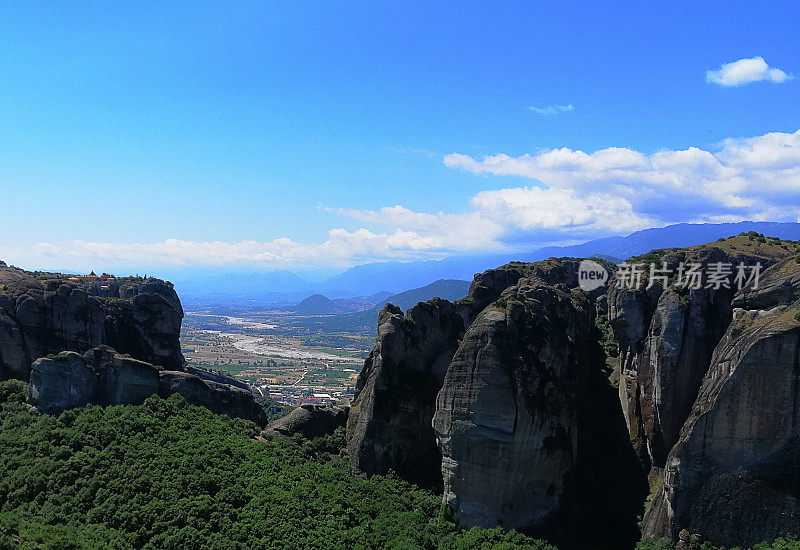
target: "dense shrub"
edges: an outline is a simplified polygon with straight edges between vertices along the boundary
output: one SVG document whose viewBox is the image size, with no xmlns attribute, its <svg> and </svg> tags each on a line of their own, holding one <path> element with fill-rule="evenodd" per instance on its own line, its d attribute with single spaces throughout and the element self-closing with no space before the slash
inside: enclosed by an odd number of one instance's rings
<svg viewBox="0 0 800 550">
<path fill-rule="evenodd" d="M 346 458 L 342 458 L 343 432 L 311 441 L 296 437 L 266 442 L 253 440 L 258 428 L 246 421 L 213 414 L 206 409 L 189 405 L 179 394 L 164 400 L 153 396 L 140 406 L 88 407 L 67 411 L 56 417 L 42 415 L 23 404 L 24 384 L 14 381 L 0 383 L 0 527 L 0 548 L 151 548 L 155 549 L 346 548 L 471 548 L 555 550 L 551 546 L 503 529 L 458 531 L 438 496 L 420 490 L 393 476 L 376 476 L 369 480 L 352 478 Z"/>
</svg>

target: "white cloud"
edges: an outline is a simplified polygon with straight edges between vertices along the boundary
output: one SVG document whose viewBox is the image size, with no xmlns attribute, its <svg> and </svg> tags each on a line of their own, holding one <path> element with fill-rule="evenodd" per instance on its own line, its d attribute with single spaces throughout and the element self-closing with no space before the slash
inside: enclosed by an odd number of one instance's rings
<svg viewBox="0 0 800 550">
<path fill-rule="evenodd" d="M 574 110 L 574 106 L 571 104 L 566 105 L 550 105 L 545 107 L 541 107 L 529 106 L 528 109 L 539 114 L 544 115 L 553 115 Z"/>
<path fill-rule="evenodd" d="M 728 87 L 742 85 L 760 81 L 767 81 L 775 83 L 782 83 L 794 77 L 777 68 L 770 67 L 761 56 L 751 58 L 745 58 L 729 63 L 722 64 L 719 69 L 706 71 L 706 81 Z"/>
<path fill-rule="evenodd" d="M 444 159 L 445 165 L 475 173 L 524 177 L 539 181 L 550 191 L 561 190 L 570 194 L 574 212 L 569 212 L 558 206 L 563 203 L 563 196 L 537 195 L 542 201 L 549 200 L 554 207 L 549 216 L 542 213 L 540 226 L 553 225 L 549 220 L 558 213 L 565 224 L 586 218 L 574 213 L 587 210 L 587 205 L 603 205 L 598 210 L 614 209 L 623 214 L 628 226 L 636 225 L 639 221 L 668 223 L 680 221 L 708 220 L 720 216 L 751 219 L 796 219 L 800 203 L 800 131 L 793 133 L 774 133 L 752 138 L 725 140 L 716 153 L 693 147 L 677 151 L 665 150 L 650 155 L 626 148 L 610 148 L 591 153 L 564 148 L 516 157 L 501 154 L 477 160 L 463 154 L 449 154 Z M 525 199 L 518 198 L 518 204 L 525 204 Z M 626 201 L 629 206 L 617 201 Z"/>
<path fill-rule="evenodd" d="M 525 230 L 540 229 L 557 229 L 565 233 L 575 229 L 583 231 L 602 231 L 629 232 L 654 225 L 656 222 L 635 214 L 631 204 L 626 199 L 608 194 L 599 194 L 591 193 L 581 196 L 573 190 L 565 189 L 547 189 L 538 187 L 505 189 L 481 192 L 472 199 L 472 204 L 482 215 L 494 220 L 505 222 L 506 226 Z"/>
<path fill-rule="evenodd" d="M 502 246 L 498 239 L 505 231 L 506 223 L 487 218 L 479 212 L 471 212 L 460 214 L 447 214 L 443 213 L 433 214 L 416 212 L 399 205 L 392 207 L 384 207 L 377 211 L 336 208 L 328 210 L 343 216 L 348 217 L 369 225 L 384 225 L 428 236 L 429 242 L 435 243 L 437 248 L 457 250 L 472 250 L 498 248 Z"/>
<path fill-rule="evenodd" d="M 420 213 L 398 204 L 374 210 L 322 207 L 326 210 L 364 225 L 352 231 L 341 228 L 331 229 L 323 242 L 302 243 L 285 237 L 269 241 L 203 242 L 170 239 L 153 243 L 93 242 L 81 241 L 41 243 L 33 245 L 0 246 L 0 259 L 26 267 L 42 269 L 70 269 L 81 271 L 130 268 L 131 272 L 163 266 L 200 265 L 208 266 L 243 265 L 275 269 L 306 269 L 324 267 L 346 267 L 370 261 L 439 258 L 453 253 L 512 249 L 515 242 L 542 245 L 583 240 L 678 222 L 800 221 L 800 130 L 794 133 L 772 133 L 750 138 L 726 139 L 713 152 L 695 147 L 646 154 L 632 149 L 615 147 L 589 153 L 564 147 L 516 157 L 500 154 L 479 160 L 459 153 L 444 156 L 444 165 L 478 174 L 525 177 L 533 181 L 527 186 L 485 190 L 473 196 L 466 213 Z"/>
<path fill-rule="evenodd" d="M 325 267 L 348 267 L 360 263 L 385 260 L 410 260 L 422 258 L 440 258 L 453 252 L 489 249 L 502 249 L 504 245 L 496 239 L 503 231 L 502 227 L 487 220 L 480 220 L 476 214 L 433 216 L 395 207 L 405 211 L 402 215 L 413 221 L 431 218 L 428 223 L 416 223 L 423 231 L 408 230 L 398 226 L 387 232 L 374 232 L 366 228 L 350 231 L 340 228 L 330 229 L 327 241 L 317 243 L 301 243 L 288 238 L 281 238 L 265 242 L 252 241 L 226 242 L 221 241 L 203 242 L 172 239 L 151 243 L 91 242 L 78 240 L 64 243 L 40 243 L 24 246 L 0 246 L 0 257 L 9 263 L 33 269 L 67 269 L 81 271 L 128 268 L 141 271 L 142 266 L 154 267 L 177 266 L 222 266 L 226 265 L 257 266 L 272 269 L 307 269 Z M 341 213 L 366 219 L 381 212 L 357 211 L 341 211 Z"/>
</svg>

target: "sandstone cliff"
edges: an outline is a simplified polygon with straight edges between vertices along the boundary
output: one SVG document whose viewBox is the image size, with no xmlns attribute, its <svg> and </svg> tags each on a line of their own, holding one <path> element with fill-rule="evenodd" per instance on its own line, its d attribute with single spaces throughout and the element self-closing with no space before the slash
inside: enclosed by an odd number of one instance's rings
<svg viewBox="0 0 800 550">
<path fill-rule="evenodd" d="M 406 317 L 398 307 L 389 304 L 380 312 L 377 342 L 358 378 L 355 395 L 348 421 L 348 449 L 355 472 L 370 475 L 394 470 L 406 479 L 424 487 L 436 490 L 441 490 L 440 456 L 431 424 L 433 416 L 436 395 L 440 388 L 447 368 L 463 331 L 463 322 L 454 305 L 446 300 L 435 299 L 410 308 Z"/>
<path fill-rule="evenodd" d="M 628 424 L 630 437 L 645 470 L 663 468 L 667 454 L 678 438 L 678 433 L 686 420 L 709 365 L 715 348 L 731 320 L 735 273 L 731 275 L 729 287 L 705 288 L 707 280 L 703 279 L 701 288 L 691 289 L 675 286 L 680 265 L 697 264 L 703 273 L 708 273 L 710 265 L 721 263 L 735 266 L 742 262 L 749 267 L 759 261 L 764 269 L 789 252 L 775 245 L 744 246 L 752 242 L 741 237 L 722 242 L 683 249 L 654 251 L 645 256 L 628 259 L 629 264 L 643 262 L 645 272 L 640 285 L 630 288 L 622 286 L 619 273 L 609 282 L 608 301 L 608 316 L 620 349 L 620 372 L 619 395 Z M 649 284 L 649 267 L 661 268 L 665 265 L 671 275 L 666 289 L 661 279 Z"/>
<path fill-rule="evenodd" d="M 183 312 L 179 300 L 170 283 L 154 279 L 127 278 L 101 282 L 89 281 L 72 281 L 69 277 L 56 274 L 32 273 L 9 267 L 0 267 L 0 377 L 28 379 L 31 364 L 38 358 L 68 350 L 83 353 L 102 344 L 110 345 L 121 353 L 173 370 L 182 370 L 184 365 L 179 339 Z"/>
<path fill-rule="evenodd" d="M 577 284 L 577 263 L 552 259 L 531 264 L 517 262 L 476 275 L 467 297 L 454 303 L 438 298 L 410 308 L 406 315 L 396 306 L 389 304 L 379 314 L 377 342 L 360 373 L 348 422 L 348 447 L 355 473 L 369 475 L 394 470 L 406 479 L 430 489 L 442 490 L 441 456 L 432 427 L 436 396 L 442 386 L 447 369 L 466 329 L 483 309 L 499 299 L 502 292 L 526 276 L 552 283 L 567 281 Z"/>
<path fill-rule="evenodd" d="M 263 410 L 255 401 L 249 390 L 225 383 L 227 377 L 222 377 L 215 381 L 186 372 L 163 370 L 151 364 L 122 355 L 106 345 L 88 351 L 83 356 L 73 351 L 63 352 L 57 355 L 38 359 L 32 364 L 28 387 L 28 402 L 47 414 L 58 414 L 65 410 L 90 404 L 96 404 L 105 406 L 139 404 L 152 395 L 156 394 L 166 397 L 175 393 L 183 395 L 190 403 L 205 407 L 216 413 L 250 420 L 262 426 L 266 425 L 266 415 Z"/>
<path fill-rule="evenodd" d="M 583 392 L 589 366 L 587 357 L 591 304 L 582 293 L 552 287 L 533 279 L 524 279 L 504 294 L 497 306 L 484 309 L 470 326 L 447 371 L 442 388 L 438 395 L 433 423 L 443 455 L 444 497 L 460 521 L 468 525 L 495 526 L 499 524 L 517 528 L 536 528 L 557 512 L 564 490 L 565 479 L 575 464 L 577 447 L 577 402 Z"/>
<path fill-rule="evenodd" d="M 757 289 L 747 288 L 737 294 L 733 302 L 733 320 L 719 342 L 688 418 L 667 458 L 663 486 L 644 520 L 644 534 L 653 537 L 667 536 L 675 538 L 680 530 L 686 529 L 718 544 L 747 545 L 789 534 L 800 534 L 800 261 L 790 257 L 768 270 Z"/>
<path fill-rule="evenodd" d="M 800 356 L 800 244 L 748 234 L 703 246 L 655 251 L 628 262 L 644 262 L 645 273 L 639 284 L 627 289 L 616 274 L 608 288 L 586 293 L 577 289 L 577 259 L 554 259 L 533 264 L 514 263 L 476 276 L 467 297 L 453 304 L 438 299 L 404 312 L 389 305 L 380 314 L 377 342 L 360 376 L 347 430 L 353 470 L 366 475 L 394 470 L 404 478 L 444 493 L 444 499 L 462 525 L 505 526 L 547 536 L 567 548 L 630 548 L 640 534 L 635 524 L 649 486 L 652 493 L 643 523 L 645 536 L 674 538 L 684 529 L 719 544 L 742 545 L 800 532 Z M 758 288 L 751 286 L 736 294 L 736 265 L 762 266 Z M 675 285 L 680 265 L 695 264 L 704 274 L 697 289 Z M 708 272 L 723 264 L 734 266 L 727 283 L 708 288 Z M 662 279 L 647 276 L 650 263 L 666 270 Z"/>
<path fill-rule="evenodd" d="M 377 342 L 360 376 L 348 424 L 348 445 L 355 472 L 368 475 L 393 470 L 405 479 L 445 493 L 445 499 L 463 525 L 501 525 L 549 535 L 556 539 L 582 538 L 595 542 L 609 520 L 617 521 L 616 541 L 631 541 L 636 537 L 635 518 L 647 488 L 641 477 L 623 472 L 637 469 L 616 398 L 604 374 L 605 360 L 594 323 L 595 296 L 577 290 L 579 259 L 552 259 L 532 264 L 514 263 L 476 275 L 467 297 L 452 304 L 442 299 L 419 304 L 405 314 L 390 304 L 380 314 Z M 612 487 L 614 492 L 604 502 L 613 504 L 597 512 L 595 499 L 580 490 L 601 494 Z M 565 529 L 566 519 L 588 527 L 584 529 Z"/>
<path fill-rule="evenodd" d="M 251 420 L 263 426 L 267 418 L 246 385 L 226 376 L 185 366 L 179 340 L 183 312 L 180 301 L 171 283 L 152 278 L 75 278 L 66 275 L 26 271 L 3 264 L 0 268 L 0 379 L 15 378 L 29 381 L 29 399 L 44 412 L 53 413 L 90 403 L 103 405 L 136 404 L 154 394 L 165 396 L 180 392 L 191 403 L 204 406 L 215 412 Z"/>
</svg>

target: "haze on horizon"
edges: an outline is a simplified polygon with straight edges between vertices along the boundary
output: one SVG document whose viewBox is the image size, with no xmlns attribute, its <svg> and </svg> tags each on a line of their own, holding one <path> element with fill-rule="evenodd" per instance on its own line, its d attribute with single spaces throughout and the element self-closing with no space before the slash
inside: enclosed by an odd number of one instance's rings
<svg viewBox="0 0 800 550">
<path fill-rule="evenodd" d="M 567 244 L 681 222 L 800 221 L 800 46 L 796 37 L 800 6 L 789 2 L 740 6 L 678 2 L 660 6 L 629 2 L 601 6 L 590 2 L 486 5 L 479 3 L 323 3 L 206 5 L 201 10 L 186 2 L 110 6 L 102 2 L 78 2 L 59 7 L 17 3 L 0 5 L 0 151 L 0 188 L 5 199 L 0 236 L 0 259 L 30 269 L 149 271 L 170 268 L 336 270 L 371 261 L 437 258 L 458 254 L 532 250 L 549 244 Z"/>
</svg>

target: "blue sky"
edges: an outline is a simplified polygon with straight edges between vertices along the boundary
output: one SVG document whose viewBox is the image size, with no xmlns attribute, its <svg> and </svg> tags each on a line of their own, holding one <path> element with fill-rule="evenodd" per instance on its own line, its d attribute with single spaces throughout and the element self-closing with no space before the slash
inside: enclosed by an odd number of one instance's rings
<svg viewBox="0 0 800 550">
<path fill-rule="evenodd" d="M 800 203 L 800 99 L 800 6 L 795 2 L 737 4 L 728 2 L 616 3 L 569 2 L 535 3 L 328 2 L 234 3 L 72 3 L 60 7 L 24 2 L 0 5 L 0 192 L 4 198 L 0 258 L 29 268 L 126 269 L 181 265 L 306 269 L 339 268 L 370 260 L 404 259 L 571 242 L 673 222 L 754 219 L 797 222 Z"/>
</svg>

